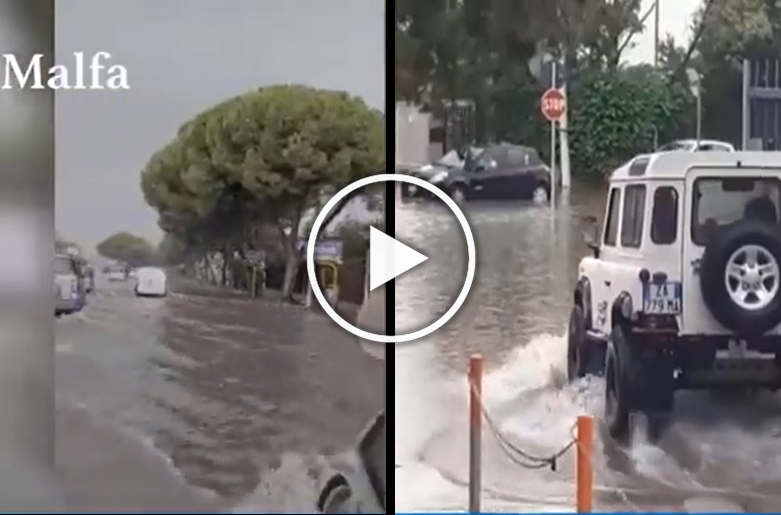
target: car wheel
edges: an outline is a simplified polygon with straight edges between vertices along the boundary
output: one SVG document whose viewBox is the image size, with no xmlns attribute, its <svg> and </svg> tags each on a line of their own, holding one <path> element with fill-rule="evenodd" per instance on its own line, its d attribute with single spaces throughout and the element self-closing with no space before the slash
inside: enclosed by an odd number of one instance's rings
<svg viewBox="0 0 781 515">
<path fill-rule="evenodd" d="M 604 346 L 600 343 L 587 341 L 587 327 L 584 312 L 581 306 L 577 305 L 572 307 L 568 327 L 568 346 L 567 375 L 570 382 L 588 375 L 595 375 L 600 376 L 604 374 L 605 356 Z"/>
<path fill-rule="evenodd" d="M 540 205 L 549 203 L 549 194 L 548 189 L 544 184 L 540 184 L 533 190 L 532 195 L 532 199 L 534 203 Z"/>
<path fill-rule="evenodd" d="M 467 192 L 465 186 L 457 185 L 452 188 L 450 192 L 450 196 L 457 205 L 464 205 L 467 201 Z"/>
<path fill-rule="evenodd" d="M 624 336 L 620 328 L 615 328 L 611 337 L 611 342 L 607 350 L 605 372 L 605 391 L 604 418 L 610 437 L 621 443 L 628 443 L 631 437 L 631 427 L 628 386 L 626 379 L 626 371 L 622 368 L 622 364 L 616 351 L 616 347 L 622 344 L 619 340 Z"/>
<path fill-rule="evenodd" d="M 725 227 L 713 234 L 706 245 L 700 267 L 700 286 L 704 302 L 714 317 L 724 326 L 741 335 L 760 335 L 781 323 L 781 238 L 776 225 L 754 220 L 744 220 Z"/>
</svg>

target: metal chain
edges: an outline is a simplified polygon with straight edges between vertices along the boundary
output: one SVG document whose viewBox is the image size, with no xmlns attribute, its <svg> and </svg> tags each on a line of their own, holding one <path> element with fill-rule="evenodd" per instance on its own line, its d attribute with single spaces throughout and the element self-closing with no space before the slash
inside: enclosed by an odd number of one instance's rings
<svg viewBox="0 0 781 515">
<path fill-rule="evenodd" d="M 558 460 L 562 457 L 573 447 L 577 444 L 576 439 L 572 439 L 558 451 L 551 455 L 543 457 L 530 454 L 511 442 L 501 431 L 490 416 L 485 406 L 482 402 L 481 398 L 474 383 L 470 381 L 470 388 L 473 396 L 478 402 L 482 415 L 494 437 L 497 441 L 507 457 L 512 462 L 524 468 L 534 470 L 549 467 L 552 471 L 556 471 Z"/>
</svg>

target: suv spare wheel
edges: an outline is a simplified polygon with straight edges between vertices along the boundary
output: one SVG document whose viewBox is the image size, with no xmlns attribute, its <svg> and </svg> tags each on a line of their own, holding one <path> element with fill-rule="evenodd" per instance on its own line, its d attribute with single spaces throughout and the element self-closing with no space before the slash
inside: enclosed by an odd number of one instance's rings
<svg viewBox="0 0 781 515">
<path fill-rule="evenodd" d="M 741 335 L 762 334 L 781 323 L 781 237 L 777 225 L 763 221 L 742 220 L 715 231 L 709 239 L 703 254 L 700 270 L 700 286 L 705 304 L 716 319 L 727 328 Z"/>
</svg>

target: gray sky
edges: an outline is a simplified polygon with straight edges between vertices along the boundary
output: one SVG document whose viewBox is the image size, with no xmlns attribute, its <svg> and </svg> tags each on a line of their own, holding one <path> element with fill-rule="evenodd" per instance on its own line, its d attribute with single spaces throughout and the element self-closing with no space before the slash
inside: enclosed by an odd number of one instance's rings
<svg viewBox="0 0 781 515">
<path fill-rule="evenodd" d="M 695 12 L 702 5 L 702 0 L 659 0 L 659 32 L 662 39 L 668 34 L 672 36 L 678 44 L 685 47 L 691 38 L 691 26 Z M 625 60 L 632 63 L 643 62 L 649 63 L 653 61 L 654 47 L 654 16 L 652 15 L 647 22 L 645 30 L 640 34 L 633 38 L 634 46 L 625 54 Z M 655 0 L 642 0 L 641 13 L 645 13 L 652 8 Z"/>
<path fill-rule="evenodd" d="M 102 50 L 112 53 L 113 62 L 128 67 L 131 91 L 58 91 L 56 102 L 56 205 L 57 231 L 63 236 L 91 246 L 117 230 L 128 230 L 150 238 L 159 236 L 155 213 L 145 205 L 139 186 L 139 173 L 152 153 L 172 138 L 179 126 L 196 113 L 225 98 L 259 86 L 280 83 L 303 83 L 319 87 L 346 90 L 363 97 L 375 107 L 383 107 L 385 86 L 384 9 L 381 0 L 164 0 L 70 0 L 56 3 L 56 62 L 70 66 L 73 52 L 81 51 L 90 55 Z"/>
</svg>

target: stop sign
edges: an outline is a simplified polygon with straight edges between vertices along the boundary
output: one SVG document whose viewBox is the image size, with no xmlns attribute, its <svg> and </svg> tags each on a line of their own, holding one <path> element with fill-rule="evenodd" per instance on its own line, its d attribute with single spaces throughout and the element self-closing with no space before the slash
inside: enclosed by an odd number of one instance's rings
<svg viewBox="0 0 781 515">
<path fill-rule="evenodd" d="M 545 91 L 541 99 L 541 110 L 543 115 L 551 122 L 558 122 L 566 112 L 566 97 L 562 91 L 556 88 L 552 88 Z"/>
</svg>

